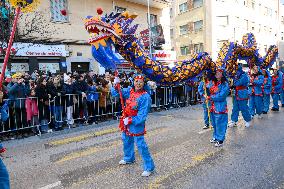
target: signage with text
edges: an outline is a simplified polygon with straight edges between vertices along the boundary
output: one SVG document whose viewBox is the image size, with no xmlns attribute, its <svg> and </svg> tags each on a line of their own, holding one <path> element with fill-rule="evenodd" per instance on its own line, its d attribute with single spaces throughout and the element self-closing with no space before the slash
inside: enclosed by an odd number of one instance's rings
<svg viewBox="0 0 284 189">
<path fill-rule="evenodd" d="M 52 57 L 66 57 L 66 54 L 65 45 L 46 45 L 40 44 L 22 43 L 15 43 L 13 46 L 14 49 L 16 49 L 16 56 L 42 56 L 47 57 L 45 56 Z"/>
</svg>

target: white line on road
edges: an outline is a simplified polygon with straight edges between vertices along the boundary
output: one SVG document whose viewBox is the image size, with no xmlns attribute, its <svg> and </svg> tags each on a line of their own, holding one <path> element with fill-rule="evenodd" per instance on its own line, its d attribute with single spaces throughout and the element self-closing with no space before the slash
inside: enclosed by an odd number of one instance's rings
<svg viewBox="0 0 284 189">
<path fill-rule="evenodd" d="M 198 133 L 198 134 L 202 134 L 206 132 L 210 131 L 210 129 L 205 129 L 207 130 L 203 130 L 199 132 Z"/>
<path fill-rule="evenodd" d="M 50 184 L 46 186 L 39 188 L 40 189 L 52 189 L 53 188 L 61 185 L 61 181 L 57 181 L 59 182 L 56 182 L 52 184 Z"/>
</svg>

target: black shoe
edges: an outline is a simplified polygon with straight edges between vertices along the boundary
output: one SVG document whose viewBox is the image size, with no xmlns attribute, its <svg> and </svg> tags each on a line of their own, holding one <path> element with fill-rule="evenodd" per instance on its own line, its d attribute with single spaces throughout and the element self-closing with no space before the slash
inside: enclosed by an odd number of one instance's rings
<svg viewBox="0 0 284 189">
<path fill-rule="evenodd" d="M 279 109 L 275 108 L 270 109 L 273 111 L 279 111 Z"/>
<path fill-rule="evenodd" d="M 268 113 L 264 111 L 261 113 L 266 114 Z"/>
<path fill-rule="evenodd" d="M 282 107 L 284 107 L 284 104 L 282 104 Z"/>
</svg>

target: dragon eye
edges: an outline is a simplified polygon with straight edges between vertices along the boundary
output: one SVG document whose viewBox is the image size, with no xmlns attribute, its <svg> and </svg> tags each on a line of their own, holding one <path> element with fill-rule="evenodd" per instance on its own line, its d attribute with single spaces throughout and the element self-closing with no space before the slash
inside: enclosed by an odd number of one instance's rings
<svg viewBox="0 0 284 189">
<path fill-rule="evenodd" d="M 109 23 L 110 21 L 110 19 L 106 19 L 106 22 Z"/>
</svg>

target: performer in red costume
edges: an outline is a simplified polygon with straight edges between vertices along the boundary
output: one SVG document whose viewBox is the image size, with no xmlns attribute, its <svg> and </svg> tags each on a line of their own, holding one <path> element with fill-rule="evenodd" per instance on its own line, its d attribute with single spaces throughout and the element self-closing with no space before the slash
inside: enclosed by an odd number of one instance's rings
<svg viewBox="0 0 284 189">
<path fill-rule="evenodd" d="M 145 123 L 147 116 L 151 106 L 151 98 L 147 91 L 147 85 L 145 85 L 145 78 L 142 74 L 138 74 L 134 76 L 134 86 L 122 89 L 122 97 L 126 100 L 122 118 L 121 119 L 119 127 L 122 132 L 122 136 L 124 156 L 122 160 L 118 164 L 123 165 L 129 164 L 134 162 L 135 160 L 134 141 L 136 144 L 139 152 L 142 157 L 143 163 L 143 167 L 144 171 L 141 176 L 147 177 L 151 175 L 154 170 L 155 166 L 147 145 L 144 139 L 144 134 L 146 134 Z M 112 88 L 111 92 L 114 97 L 119 97 L 119 91 L 118 87 L 120 82 L 120 80 L 117 76 L 114 81 L 115 87 Z"/>
</svg>

